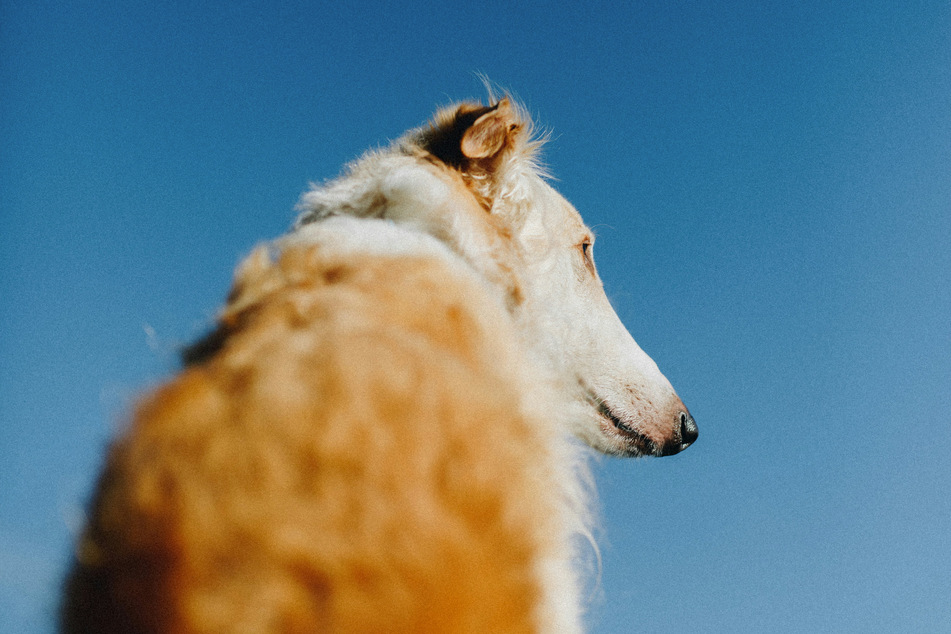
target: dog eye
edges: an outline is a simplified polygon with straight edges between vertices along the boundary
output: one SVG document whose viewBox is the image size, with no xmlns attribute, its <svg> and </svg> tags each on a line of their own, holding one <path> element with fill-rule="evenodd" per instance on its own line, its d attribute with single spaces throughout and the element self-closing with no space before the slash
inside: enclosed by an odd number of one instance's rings
<svg viewBox="0 0 951 634">
<path fill-rule="evenodd" d="M 593 246 L 592 242 L 588 239 L 585 239 L 579 246 L 586 266 L 591 273 L 594 274 L 594 266 L 592 250 Z"/>
</svg>

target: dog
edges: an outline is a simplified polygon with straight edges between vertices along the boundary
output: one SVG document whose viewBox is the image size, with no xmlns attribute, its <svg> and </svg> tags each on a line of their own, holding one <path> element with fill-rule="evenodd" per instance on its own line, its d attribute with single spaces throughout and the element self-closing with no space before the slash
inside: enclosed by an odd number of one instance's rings
<svg viewBox="0 0 951 634">
<path fill-rule="evenodd" d="M 698 438 L 696 424 L 670 384 L 623 326 L 604 293 L 593 259 L 594 236 L 575 209 L 551 187 L 537 157 L 542 144 L 523 108 L 506 96 L 489 106 L 466 102 L 442 110 L 427 124 L 350 164 L 341 176 L 304 194 L 292 232 L 254 250 L 237 269 L 232 290 L 212 332 L 185 352 L 183 372 L 138 402 L 127 427 L 110 448 L 66 584 L 60 623 L 64 632 L 198 633 L 239 632 L 580 632 L 582 614 L 577 547 L 578 536 L 590 536 L 592 516 L 583 442 L 601 452 L 621 456 L 666 456 L 683 450 Z"/>
</svg>

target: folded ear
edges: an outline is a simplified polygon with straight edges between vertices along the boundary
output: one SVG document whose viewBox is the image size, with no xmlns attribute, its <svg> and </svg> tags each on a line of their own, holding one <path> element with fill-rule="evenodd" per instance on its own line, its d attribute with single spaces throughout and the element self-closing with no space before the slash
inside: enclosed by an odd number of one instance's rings
<svg viewBox="0 0 951 634">
<path fill-rule="evenodd" d="M 519 127 L 510 100 L 506 97 L 499 101 L 493 109 L 480 116 L 463 134 L 460 144 L 461 151 L 464 156 L 471 159 L 482 159 L 494 156 L 504 148 L 507 140 Z"/>
<path fill-rule="evenodd" d="M 488 107 L 472 103 L 465 103 L 437 112 L 430 125 L 411 134 L 408 138 L 411 148 L 422 150 L 449 165 L 467 172 L 477 166 L 485 168 L 508 147 L 515 147 L 514 140 L 523 126 L 509 98 L 503 98 L 496 105 Z"/>
</svg>

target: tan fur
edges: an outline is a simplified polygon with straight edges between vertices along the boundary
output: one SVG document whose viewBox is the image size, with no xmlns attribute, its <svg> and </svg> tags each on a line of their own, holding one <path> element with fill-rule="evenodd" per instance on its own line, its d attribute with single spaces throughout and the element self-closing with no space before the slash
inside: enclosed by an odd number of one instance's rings
<svg viewBox="0 0 951 634">
<path fill-rule="evenodd" d="M 555 513 L 543 494 L 554 476 L 537 457 L 550 451 L 538 425 L 519 410 L 525 376 L 505 314 L 476 281 L 447 275 L 441 263 L 419 259 L 366 258 L 355 261 L 323 257 L 316 248 L 288 249 L 274 265 L 259 251 L 243 269 L 223 324 L 230 332 L 223 349 L 208 362 L 191 368 L 140 405 L 130 432 L 113 448 L 74 579 L 66 629 L 144 632 L 536 632 L 535 606 L 541 594 L 533 565 L 540 552 L 550 551 Z"/>
<path fill-rule="evenodd" d="M 602 451 L 619 455 L 668 455 L 686 448 L 696 437 L 696 426 L 669 383 L 626 331 L 605 296 L 591 256 L 592 237 L 577 211 L 546 183 L 536 161 L 530 119 L 505 97 L 492 107 L 465 103 L 438 113 L 431 124 L 356 162 L 339 178 L 313 189 L 302 198 L 302 214 L 292 233 L 252 253 L 238 269 L 234 286 L 214 332 L 186 353 L 187 368 L 140 403 L 107 458 L 66 589 L 61 620 L 65 632 L 153 633 L 282 632 L 540 632 L 570 634 L 581 630 L 575 536 L 590 536 L 589 492 L 577 437 Z"/>
</svg>

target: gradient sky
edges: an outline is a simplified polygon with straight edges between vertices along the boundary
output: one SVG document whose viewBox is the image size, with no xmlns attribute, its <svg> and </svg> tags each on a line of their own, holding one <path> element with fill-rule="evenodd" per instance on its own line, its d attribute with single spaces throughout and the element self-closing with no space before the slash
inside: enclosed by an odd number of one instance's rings
<svg viewBox="0 0 951 634">
<path fill-rule="evenodd" d="M 385 3 L 141 2 L 61 2 L 2 0 L 0 21 L 0 630 L 48 633 L 73 533 L 105 447 L 135 392 L 175 370 L 177 347 L 202 333 L 226 293 L 234 264 L 257 242 L 283 233 L 308 182 L 333 177 L 344 162 L 426 120 L 436 106 L 483 93 L 476 71 L 512 90 L 553 134 L 544 154 L 561 190 L 598 232 L 597 258 L 609 295 L 641 346 L 657 361 L 699 422 L 700 440 L 682 455 L 659 460 L 594 460 L 601 501 L 603 570 L 587 616 L 591 632 L 937 632 L 951 628 L 951 90 L 951 4 L 945 1 L 657 2 L 553 4 L 411 2 Z"/>
</svg>

